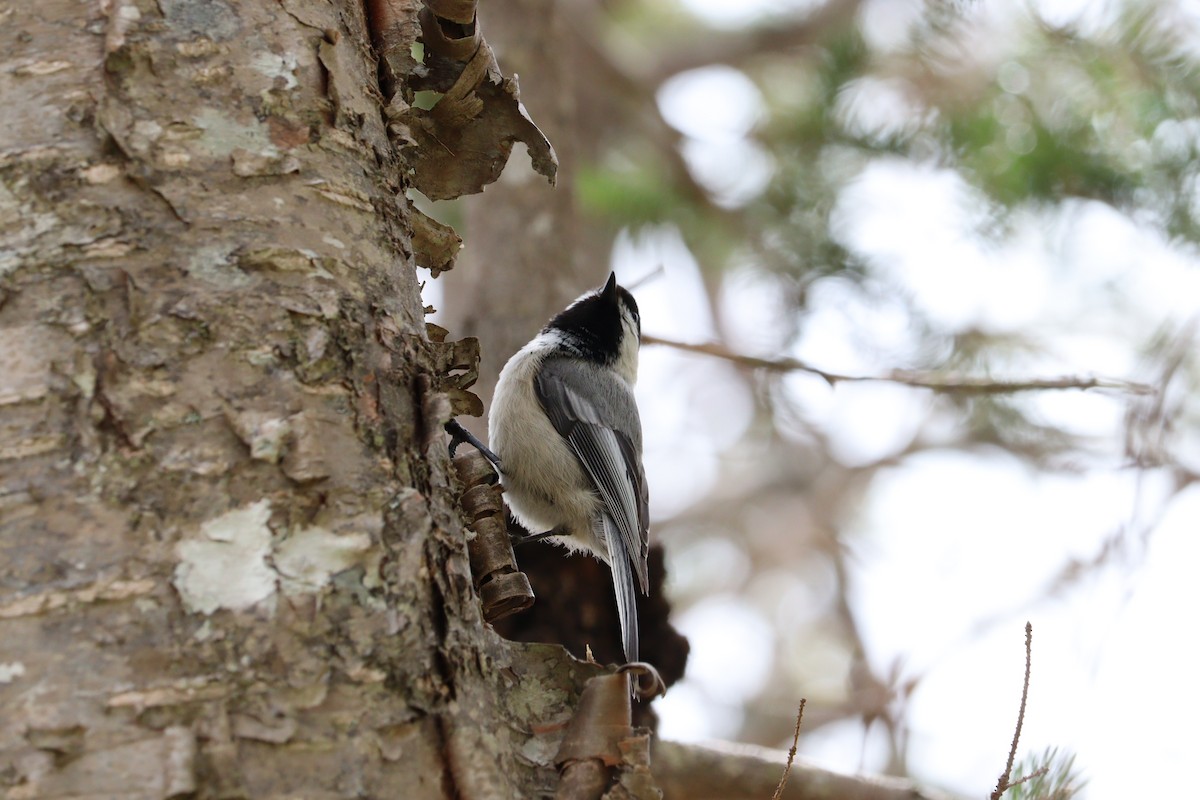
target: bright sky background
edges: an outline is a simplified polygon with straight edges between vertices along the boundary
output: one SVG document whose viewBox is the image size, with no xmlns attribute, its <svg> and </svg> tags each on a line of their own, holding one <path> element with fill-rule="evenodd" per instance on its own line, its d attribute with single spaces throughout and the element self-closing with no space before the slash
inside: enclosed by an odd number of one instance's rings
<svg viewBox="0 0 1200 800">
<path fill-rule="evenodd" d="M 873 665 L 883 673 L 899 658 L 907 674 L 926 675 L 911 702 L 912 761 L 916 774 L 967 796 L 986 796 L 1003 765 L 1020 695 L 1024 621 L 1034 625 L 1033 679 L 1020 753 L 1056 745 L 1076 752 L 1091 800 L 1176 796 L 1194 781 L 1194 755 L 1200 748 L 1199 636 L 1184 609 L 1199 609 L 1200 489 L 1194 487 L 1170 500 L 1162 520 L 1146 518 L 1169 492 L 1159 476 L 1121 468 L 1124 398 L 1097 392 L 1049 392 L 1026 399 L 1044 420 L 1095 437 L 1098 457 L 1079 475 L 1036 474 L 1006 454 L 925 453 L 889 470 L 873 486 L 857 526 L 852 598 Z M 880 159 L 847 188 L 833 222 L 841 237 L 938 322 L 1017 332 L 1055 343 L 1044 359 L 1019 364 L 1013 375 L 1098 374 L 1139 379 L 1137 346 L 1164 323 L 1192 324 L 1200 311 L 1200 265 L 1156 234 L 1100 203 L 1076 203 L 1054 217 L 1022 218 L 1001 245 L 984 247 L 972 232 L 985 205 L 953 172 Z M 666 518 L 708 493 L 719 473 L 723 449 L 739 437 L 750 420 L 750 399 L 720 363 L 646 347 L 638 387 L 647 433 L 646 461 L 655 517 Z M 772 637 L 767 621 L 745 601 L 726 592 L 680 614 L 678 624 L 693 644 L 687 679 L 658 704 L 663 737 L 685 740 L 726 737 L 738 728 L 738 704 L 755 693 L 767 675 Z M 770 177 L 771 164 L 746 135 L 762 112 L 755 86 L 735 70 L 718 67 L 681 75 L 659 93 L 662 114 L 690 138 L 683 151 L 698 178 L 732 206 L 756 192 Z M 830 437 L 843 464 L 869 463 L 903 446 L 931 400 L 921 391 L 882 384 L 828 385 L 799 374 L 785 383 Z M 695 262 L 674 230 L 661 230 L 618 242 L 613 261 L 624 283 L 664 266 L 665 274 L 637 290 L 647 334 L 701 342 L 715 335 Z M 813 295 L 804 337 L 792 354 L 834 371 L 879 372 L 877 354 L 863 355 L 863 341 L 889 342 L 899 365 L 907 352 L 903 310 L 865 304 L 858 293 L 833 281 Z M 770 277 L 748 269 L 727 279 L 720 306 L 733 323 L 733 345 L 753 354 L 780 355 L 769 320 L 779 313 Z M 800 753 L 834 770 L 870 772 L 882 766 L 883 749 L 852 724 L 808 738 Z M 1049 600 L 1040 599 L 1056 571 L 1071 557 L 1089 559 L 1122 528 L 1150 534 L 1126 538 L 1146 545 Z M 806 2 L 689 0 L 687 6 L 717 24 L 743 25 L 765 11 L 803 7 Z M 1098 24 L 1104 2 L 1044 0 L 1036 5 L 1054 20 Z M 1200 468 L 1200 438 L 1191 430 L 1179 442 L 1184 461 Z M 885 89 L 853 108 L 867 126 L 886 98 Z M 1094 287 L 1107 279 L 1115 286 L 1107 307 L 1097 308 Z M 710 557 L 736 571 L 736 554 L 717 545 Z M 914 4 L 895 0 L 892 13 L 902 18 Z"/>
<path fill-rule="evenodd" d="M 873 665 L 882 672 L 899 658 L 908 674 L 926 674 L 911 703 L 913 769 L 967 796 L 983 796 L 996 779 L 1014 723 L 1023 666 L 1023 621 L 1034 624 L 1034 670 L 1021 753 L 1056 745 L 1076 751 L 1092 800 L 1171 795 L 1192 780 L 1200 702 L 1195 681 L 1200 643 L 1183 610 L 1200 608 L 1199 488 L 1176 496 L 1148 538 L 1145 552 L 1128 553 L 1128 565 L 1103 569 L 1051 601 L 1037 600 L 1067 558 L 1088 559 L 1123 526 L 1145 526 L 1136 509 L 1157 509 L 1166 490 L 1158 478 L 1118 467 L 1122 417 L 1120 400 L 1099 393 L 1057 392 L 1031 400 L 1047 418 L 1096 435 L 1110 455 L 1080 475 L 1038 475 L 1001 451 L 989 456 L 933 452 L 908 459 L 876 481 L 858 525 L 852 598 Z M 750 400 L 721 364 L 659 348 L 644 348 L 638 389 L 647 435 L 646 460 L 654 517 L 666 518 L 710 492 L 719 473 L 722 445 L 739 437 L 749 420 Z M 739 722 L 736 705 L 756 692 L 767 675 L 772 637 L 765 618 L 735 595 L 719 595 L 686 611 L 677 622 L 693 645 L 687 680 L 658 703 L 663 737 L 694 741 L 732 735 Z M 797 376 L 789 382 L 832 440 L 839 459 L 852 465 L 883 457 L 907 441 L 928 399 L 924 392 L 885 384 L 826 385 L 818 379 Z M 663 264 L 666 274 L 637 292 L 647 333 L 688 341 L 706 341 L 712 334 L 694 263 L 675 235 L 669 232 L 639 247 L 623 241 L 614 256 L 620 278 L 629 282 Z M 921 236 L 919 227 L 909 245 L 931 262 L 901 276 L 933 308 L 972 307 L 980 319 L 1026 320 L 1033 328 L 1063 324 L 1052 302 L 1031 315 L 1026 299 L 1004 291 L 978 292 L 992 277 L 988 258 L 977 257 L 965 284 L 941 279 L 944 269 L 964 270 L 961 249 Z M 1149 317 L 1170 315 L 1180 291 L 1172 291 L 1173 259 L 1147 259 L 1119 227 L 1100 225 L 1087 243 L 1098 261 L 1123 251 L 1144 281 L 1166 290 L 1159 299 L 1147 290 L 1139 300 Z M 852 340 L 865 333 L 846 324 L 843 309 L 815 313 L 799 353 L 832 370 L 860 371 Z M 1131 373 L 1133 338 L 1085 336 L 1038 376 L 1096 371 L 1120 377 Z M 878 768 L 884 751 L 864 746 L 860 728 L 848 725 L 808 740 L 800 753 L 830 768 L 853 772 Z M 762 293 L 751 290 L 722 301 L 754 320 Z M 919 178 L 888 173 L 862 192 L 886 194 Z M 920 205 L 934 218 L 953 217 L 953 191 L 946 192 L 943 207 Z M 717 552 L 727 570 L 732 552 Z"/>
</svg>

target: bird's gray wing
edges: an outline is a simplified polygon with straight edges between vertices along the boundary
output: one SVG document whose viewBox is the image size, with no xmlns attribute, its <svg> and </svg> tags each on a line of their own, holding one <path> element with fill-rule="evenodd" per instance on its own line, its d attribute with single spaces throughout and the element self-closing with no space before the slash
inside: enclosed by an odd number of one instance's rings
<svg viewBox="0 0 1200 800">
<path fill-rule="evenodd" d="M 607 520 L 595 533 L 602 534 L 608 548 L 628 658 L 636 658 L 636 612 L 633 606 L 633 578 L 635 574 L 642 594 L 648 593 L 647 555 L 648 551 L 648 493 L 641 461 L 641 429 L 635 401 L 628 385 L 606 371 L 566 359 L 548 359 L 541 367 L 535 380 L 535 391 L 551 423 L 575 453 L 602 501 Z"/>
</svg>

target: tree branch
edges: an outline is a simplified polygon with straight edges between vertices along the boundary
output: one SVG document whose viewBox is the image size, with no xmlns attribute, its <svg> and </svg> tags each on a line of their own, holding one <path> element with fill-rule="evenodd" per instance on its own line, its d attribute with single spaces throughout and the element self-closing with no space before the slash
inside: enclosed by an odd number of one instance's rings
<svg viewBox="0 0 1200 800">
<path fill-rule="evenodd" d="M 776 372 L 805 372 L 820 377 L 832 386 L 840 382 L 888 382 L 945 393 L 989 395 L 1045 390 L 1080 389 L 1109 389 L 1141 395 L 1155 394 L 1155 388 L 1146 384 L 1121 379 L 1091 376 L 1061 376 L 1057 377 L 1008 380 L 904 370 L 893 370 L 881 375 L 851 375 L 824 370 L 795 358 L 787 357 L 769 359 L 737 353 L 718 343 L 692 344 L 644 334 L 642 343 L 662 345 L 685 351 L 707 355 L 729 361 L 746 367 Z"/>
<path fill-rule="evenodd" d="M 747 745 L 694 745 L 658 740 L 653 753 L 653 773 L 664 793 L 664 800 L 760 800 L 771 797 L 788 756 L 785 752 Z M 834 797 L 850 800 L 949 800 L 949 795 L 916 786 L 910 781 L 893 778 L 842 775 L 797 762 L 791 772 L 791 779 L 780 796 L 782 800 L 811 800 Z"/>
</svg>

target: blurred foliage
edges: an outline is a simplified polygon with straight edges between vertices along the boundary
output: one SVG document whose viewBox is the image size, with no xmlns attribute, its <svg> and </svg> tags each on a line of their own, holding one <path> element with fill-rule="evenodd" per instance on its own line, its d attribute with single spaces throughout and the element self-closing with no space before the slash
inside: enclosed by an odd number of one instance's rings
<svg viewBox="0 0 1200 800">
<path fill-rule="evenodd" d="M 1038 755 L 1027 756 L 1015 769 L 1013 779 L 1014 785 L 1010 787 L 1004 796 L 1008 800 L 1070 800 L 1080 795 L 1087 782 L 1078 774 L 1074 766 L 1075 755 L 1051 748 Z M 1026 776 L 1034 775 L 1042 770 L 1046 771 L 1042 774 L 1018 784 Z"/>
<path fill-rule="evenodd" d="M 808 18 L 773 17 L 735 32 L 707 29 L 680 5 L 627 0 L 612 7 L 610 37 L 627 45 L 631 40 L 669 65 L 677 48 L 702 52 L 706 40 L 760 90 L 764 113 L 747 138 L 769 157 L 773 175 L 761 192 L 732 209 L 704 185 L 679 154 L 689 137 L 678 132 L 666 138 L 636 122 L 628 139 L 610 142 L 602 162 L 582 170 L 576 185 L 583 209 L 617 229 L 669 224 L 678 228 L 714 284 L 728 269 L 749 264 L 773 274 L 797 313 L 791 336 L 802 335 L 811 286 L 822 278 L 850 279 L 870 295 L 875 271 L 840 231 L 834 216 L 839 200 L 873 159 L 891 158 L 955 172 L 990 206 L 975 219 L 979 238 L 1003 240 L 1013 214 L 1088 200 L 1106 203 L 1188 245 L 1200 240 L 1197 204 L 1200 187 L 1200 54 L 1175 19 L 1176 2 L 1116 2 L 1101 23 L 1054 26 L 1038 16 L 1036 2 L 1001 14 L 1002 3 L 930 2 L 907 24 L 906 35 L 881 41 L 869 34 L 863 15 L 879 13 L 885 4 L 829 1 L 857 11 L 850 22 L 810 31 Z M 927 338 L 915 361 L 892 366 L 988 374 L 1012 363 L 1008 333 L 944 329 L 913 305 L 908 313 Z M 969 429 L 1028 458 L 1053 457 L 1071 446 L 1070 438 L 1023 418 L 1021 401 L 964 399 Z M 974 336 L 973 347 L 943 347 L 934 343 Z M 771 48 L 736 47 L 757 37 Z M 1026 446 L 1039 437 L 1046 447 Z"/>
<path fill-rule="evenodd" d="M 578 192 L 584 211 L 608 215 L 612 222 L 620 226 L 638 226 L 649 220 L 672 221 L 683 203 L 669 180 L 665 180 L 660 170 L 651 164 L 642 166 L 630 165 L 626 168 L 583 168 L 580 173 Z"/>
<path fill-rule="evenodd" d="M 862 273 L 844 247 L 829 238 L 828 212 L 838 193 L 870 158 L 886 153 L 954 169 L 1004 209 L 1086 197 L 1130 209 L 1149 210 L 1172 235 L 1195 238 L 1200 63 L 1180 27 L 1170 23 L 1171 2 L 1127 2 L 1108 26 L 1087 36 L 1028 16 L 1015 37 L 1005 30 L 1005 42 L 990 41 L 979 3 L 933 3 L 911 28 L 906 46 L 881 51 L 872 48 L 858 25 L 831 29 L 819 39 L 775 52 L 744 54 L 734 65 L 757 83 L 768 111 L 752 136 L 774 160 L 775 174 L 767 190 L 740 209 L 755 225 L 730 225 L 729 215 L 689 189 L 695 179 L 670 172 L 671 161 L 644 147 L 619 170 L 592 168 L 580 175 L 579 191 L 587 209 L 622 227 L 675 222 L 687 231 L 715 225 L 740 245 L 752 246 L 770 268 L 808 278 L 845 271 Z M 885 80 L 909 105 L 903 116 L 871 130 L 841 106 L 857 85 Z M 683 24 L 674 5 L 626 2 L 617 20 L 623 36 L 634 37 L 648 30 L 659 36 L 664 24 L 698 38 L 697 23 Z M 613 148 L 629 156 L 630 142 L 618 142 Z M 771 25 L 796 24 L 775 18 Z"/>
<path fill-rule="evenodd" d="M 946 135 L 966 171 L 988 194 L 1007 205 L 1033 201 L 1055 201 L 1067 196 L 1096 198 L 1122 207 L 1138 202 L 1137 189 L 1154 184 L 1177 196 L 1190 176 L 1180 170 L 1178 154 L 1156 148 L 1154 138 L 1163 122 L 1195 116 L 1198 82 L 1195 69 L 1156 4 L 1129 4 L 1115 25 L 1096 41 L 1042 26 L 1032 26 L 1024 53 L 1001 66 L 1025 86 L 991 86 L 968 105 L 950 110 Z M 1166 221 L 1177 233 L 1195 229 L 1191 212 L 1178 207 Z M 1194 156 L 1194 143 L 1184 149 Z"/>
</svg>

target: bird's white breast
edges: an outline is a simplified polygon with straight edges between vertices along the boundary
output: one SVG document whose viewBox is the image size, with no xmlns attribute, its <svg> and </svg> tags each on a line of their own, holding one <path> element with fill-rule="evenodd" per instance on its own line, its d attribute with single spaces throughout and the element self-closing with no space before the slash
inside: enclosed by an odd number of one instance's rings
<svg viewBox="0 0 1200 800">
<path fill-rule="evenodd" d="M 576 457 L 545 415 L 534 388 L 534 379 L 541 362 L 556 343 L 554 332 L 541 334 L 514 355 L 501 371 L 489 414 L 490 445 L 500 458 L 505 498 L 515 517 L 532 533 L 540 533 L 562 526 L 572 533 L 565 543 L 590 551 L 598 550 L 592 531 L 592 518 L 599 502 Z"/>
</svg>

